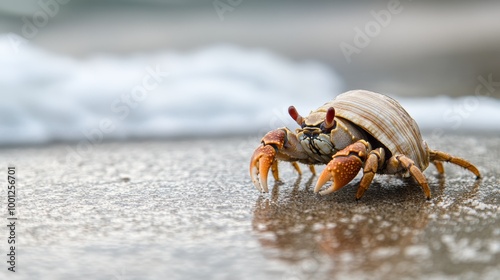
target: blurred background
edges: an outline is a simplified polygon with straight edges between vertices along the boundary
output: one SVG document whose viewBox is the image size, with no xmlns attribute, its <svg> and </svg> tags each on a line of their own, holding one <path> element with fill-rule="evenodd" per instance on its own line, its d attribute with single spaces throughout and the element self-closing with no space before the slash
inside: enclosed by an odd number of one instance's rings
<svg viewBox="0 0 500 280">
<path fill-rule="evenodd" d="M 62 0 L 29 0 L 0 2 L 0 145 L 13 145 L 85 140 L 92 143 L 108 140 L 159 137 L 213 136 L 239 134 L 259 135 L 268 130 L 290 124 L 285 109 L 293 103 L 303 115 L 346 90 L 362 88 L 394 96 L 406 107 L 425 131 L 450 130 L 457 132 L 474 130 L 499 132 L 500 126 L 500 35 L 500 1 L 346 1 L 152 0 L 102 0 L 98 1 Z"/>
</svg>

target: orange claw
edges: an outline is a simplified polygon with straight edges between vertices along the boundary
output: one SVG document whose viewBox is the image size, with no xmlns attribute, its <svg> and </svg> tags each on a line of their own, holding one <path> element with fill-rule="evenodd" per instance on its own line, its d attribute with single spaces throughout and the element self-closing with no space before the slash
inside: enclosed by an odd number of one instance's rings
<svg viewBox="0 0 500 280">
<path fill-rule="evenodd" d="M 269 170 L 275 161 L 276 151 L 274 147 L 270 145 L 262 145 L 255 150 L 251 159 L 250 166 L 250 172 L 252 180 L 254 184 L 258 191 L 263 192 L 268 192 L 267 178 Z"/>
<path fill-rule="evenodd" d="M 344 156 L 334 157 L 323 171 L 317 181 L 314 191 L 316 194 L 320 190 L 323 185 L 333 178 L 333 183 L 331 187 L 325 190 L 320 192 L 321 195 L 326 195 L 338 190 L 347 184 L 353 179 L 355 178 L 362 166 L 362 160 L 356 155 L 350 155 Z"/>
<path fill-rule="evenodd" d="M 268 177 L 269 169 L 272 168 L 273 175 L 276 180 L 278 180 L 278 170 L 277 163 L 275 159 L 278 150 L 283 148 L 285 141 L 286 131 L 282 129 L 277 129 L 267 133 L 262 139 L 262 145 L 257 148 L 254 152 L 250 162 L 250 174 L 255 187 L 262 192 L 268 192 L 267 177 Z"/>
</svg>

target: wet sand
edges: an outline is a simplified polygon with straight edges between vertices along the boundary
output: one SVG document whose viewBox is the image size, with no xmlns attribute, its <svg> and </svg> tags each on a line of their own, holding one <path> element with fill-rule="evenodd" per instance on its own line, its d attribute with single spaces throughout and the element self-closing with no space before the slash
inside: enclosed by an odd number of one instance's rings
<svg viewBox="0 0 500 280">
<path fill-rule="evenodd" d="M 500 137 L 448 135 L 441 139 L 428 139 L 429 145 L 466 158 L 477 165 L 484 176 L 479 180 L 464 170 L 446 163 L 446 176 L 439 176 L 432 165 L 426 172 L 433 195 L 432 200 L 426 201 L 420 188 L 411 181 L 380 175 L 358 203 L 354 198 L 359 178 L 338 192 L 324 197 L 312 193 L 316 178 L 303 167 L 304 175 L 299 177 L 288 164 L 281 163 L 281 184 L 270 179 L 271 193 L 262 195 L 255 190 L 248 175 L 249 156 L 258 144 L 258 137 L 247 137 L 169 141 L 107 143 L 93 147 L 80 158 L 68 156 L 66 144 L 37 147 L 0 149 L 0 163 L 16 165 L 18 180 L 18 273 L 7 272 L 7 264 L 3 261 L 0 279 L 347 279 L 492 279 L 500 274 L 500 196 L 499 179 Z M 0 247 L 3 255 L 7 247 L 5 228 L 0 233 Z M 6 212 L 2 210 L 2 218 L 6 221 Z"/>
</svg>

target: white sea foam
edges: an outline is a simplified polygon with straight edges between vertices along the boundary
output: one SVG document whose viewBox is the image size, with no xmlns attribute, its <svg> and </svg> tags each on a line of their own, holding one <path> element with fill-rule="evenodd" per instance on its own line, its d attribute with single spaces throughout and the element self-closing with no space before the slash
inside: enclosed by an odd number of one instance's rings
<svg viewBox="0 0 500 280">
<path fill-rule="evenodd" d="M 209 47 L 188 53 L 178 53 L 169 51 L 128 56 L 96 55 L 88 58 L 78 59 L 46 52 L 25 42 L 16 54 L 13 50 L 11 35 L 0 36 L 0 144 L 41 143 L 57 140 L 70 140 L 89 139 L 101 142 L 100 134 L 105 139 L 118 139 L 154 137 L 174 137 L 231 134 L 256 134 L 285 125 L 295 127 L 286 112 L 288 106 L 294 104 L 303 115 L 341 93 L 341 81 L 332 69 L 320 63 L 311 61 L 295 62 L 264 50 L 251 50 L 230 46 Z M 484 129 L 500 131 L 500 101 L 484 97 L 473 97 L 454 99 L 438 97 L 425 99 L 398 98 L 423 128 Z"/>
</svg>

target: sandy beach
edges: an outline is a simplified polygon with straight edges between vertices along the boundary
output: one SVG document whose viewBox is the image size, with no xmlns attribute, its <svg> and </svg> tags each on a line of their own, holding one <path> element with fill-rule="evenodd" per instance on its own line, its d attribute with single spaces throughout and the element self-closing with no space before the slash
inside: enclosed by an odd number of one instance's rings
<svg viewBox="0 0 500 280">
<path fill-rule="evenodd" d="M 270 180 L 271 194 L 259 194 L 253 186 L 248 174 L 249 157 L 259 141 L 257 137 L 244 137 L 165 141 L 111 142 L 95 146 L 80 158 L 68 156 L 68 144 L 56 144 L 39 147 L 4 148 L 0 150 L 0 161 L 15 166 L 17 171 L 17 252 L 16 279 L 310 279 L 439 279 L 492 279 L 500 273 L 499 176 L 500 138 L 486 135 L 447 135 L 441 139 L 429 139 L 429 145 L 466 158 L 477 165 L 484 176 L 479 181 L 463 169 L 446 164 L 446 176 L 441 176 L 430 166 L 426 173 L 433 195 L 432 200 L 426 201 L 421 190 L 415 183 L 388 176 L 378 176 L 363 198 L 357 203 L 354 198 L 358 179 L 337 193 L 323 197 L 314 194 L 311 189 L 317 178 L 304 170 L 304 176 L 298 176 L 287 163 L 281 163 L 281 184 Z M 5 235 L 8 231 L 4 228 L 1 232 L 2 249 L 7 246 Z M 0 278 L 10 277 L 3 261 Z M 8 215 L 3 210 L 4 222 Z"/>
</svg>

